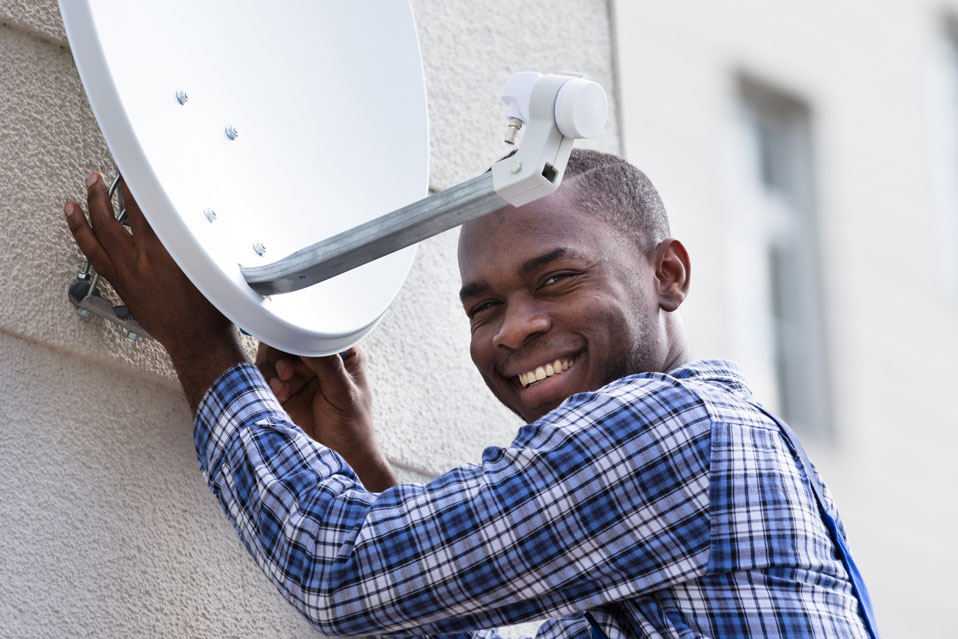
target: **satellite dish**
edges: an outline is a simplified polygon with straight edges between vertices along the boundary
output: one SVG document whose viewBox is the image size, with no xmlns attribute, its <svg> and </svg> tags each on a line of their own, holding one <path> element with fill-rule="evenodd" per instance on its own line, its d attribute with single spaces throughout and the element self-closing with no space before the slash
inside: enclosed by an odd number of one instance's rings
<svg viewBox="0 0 958 639">
<path fill-rule="evenodd" d="M 424 197 L 428 184 L 428 126 L 422 66 L 411 8 L 407 2 L 378 2 L 374 10 L 358 3 L 290 0 L 279 11 L 254 0 L 133 2 L 126 0 L 60 0 L 60 9 L 76 63 L 94 113 L 121 173 L 156 233 L 179 265 L 207 298 L 241 328 L 270 345 L 300 355 L 327 355 L 354 345 L 375 326 L 400 289 L 413 260 L 415 247 L 405 248 L 303 290 L 264 297 L 250 288 L 240 269 L 264 265 Z"/>
</svg>

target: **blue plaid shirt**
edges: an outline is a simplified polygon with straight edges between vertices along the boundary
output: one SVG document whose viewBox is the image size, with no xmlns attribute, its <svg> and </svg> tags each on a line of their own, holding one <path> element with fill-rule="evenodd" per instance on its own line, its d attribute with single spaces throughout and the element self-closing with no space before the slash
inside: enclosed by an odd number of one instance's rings
<svg viewBox="0 0 958 639">
<path fill-rule="evenodd" d="M 748 402 L 751 393 L 733 364 L 704 360 L 665 374 L 640 374 L 621 379 L 597 391 L 575 395 L 535 423 L 523 426 L 509 448 L 487 447 L 480 463 L 453 469 L 425 485 L 401 485 L 377 494 L 367 491 L 341 456 L 311 439 L 292 424 L 255 367 L 243 364 L 225 372 L 203 398 L 196 419 L 195 441 L 201 470 L 251 555 L 288 600 L 326 635 L 495 635 L 494 627 L 547 617 L 538 637 L 591 637 L 586 611 L 608 637 L 866 637 L 856 598 L 805 479 L 777 426 Z"/>
</svg>

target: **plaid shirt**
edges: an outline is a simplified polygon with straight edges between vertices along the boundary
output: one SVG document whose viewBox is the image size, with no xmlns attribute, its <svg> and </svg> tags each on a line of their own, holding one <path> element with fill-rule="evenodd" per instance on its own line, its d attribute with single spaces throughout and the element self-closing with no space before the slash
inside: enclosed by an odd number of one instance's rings
<svg viewBox="0 0 958 639">
<path fill-rule="evenodd" d="M 719 361 L 696 362 L 667 374 L 642 374 L 620 379 L 595 392 L 576 394 L 534 424 L 523 426 L 509 448 L 487 447 L 480 463 L 456 468 L 423 485 L 401 485 L 377 494 L 368 492 L 340 455 L 310 439 L 289 420 L 255 367 L 243 364 L 226 371 L 205 395 L 197 414 L 195 436 L 201 470 L 251 555 L 284 595 L 324 634 L 494 635 L 497 626 L 548 617 L 537 637 L 591 637 L 584 610 L 609 637 L 866 637 L 855 596 L 804 477 L 777 426 L 749 403 L 750 393 L 734 365 Z"/>
</svg>

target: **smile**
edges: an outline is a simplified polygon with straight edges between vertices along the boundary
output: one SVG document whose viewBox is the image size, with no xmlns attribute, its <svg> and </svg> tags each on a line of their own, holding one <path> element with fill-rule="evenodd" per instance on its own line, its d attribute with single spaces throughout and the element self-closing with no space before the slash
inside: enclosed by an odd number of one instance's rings
<svg viewBox="0 0 958 639">
<path fill-rule="evenodd" d="M 519 374 L 517 377 L 520 383 L 526 387 L 548 378 L 562 373 L 570 368 L 575 362 L 575 358 L 571 358 L 562 360 L 558 359 L 553 362 L 540 366 L 528 372 Z"/>
</svg>

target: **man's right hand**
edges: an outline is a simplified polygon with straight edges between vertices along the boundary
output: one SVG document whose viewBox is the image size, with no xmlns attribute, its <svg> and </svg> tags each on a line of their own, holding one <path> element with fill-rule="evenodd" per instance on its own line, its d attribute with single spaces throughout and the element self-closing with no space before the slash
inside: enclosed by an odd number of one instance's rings
<svg viewBox="0 0 958 639">
<path fill-rule="evenodd" d="M 261 343 L 257 354 L 256 363 L 276 396 L 294 423 L 315 440 L 339 453 L 357 473 L 367 489 L 378 492 L 399 483 L 375 440 L 372 418 L 372 395 L 365 372 L 365 356 L 362 350 L 356 347 L 349 349 L 342 354 L 325 357 L 299 357 L 278 350 Z"/>
</svg>

